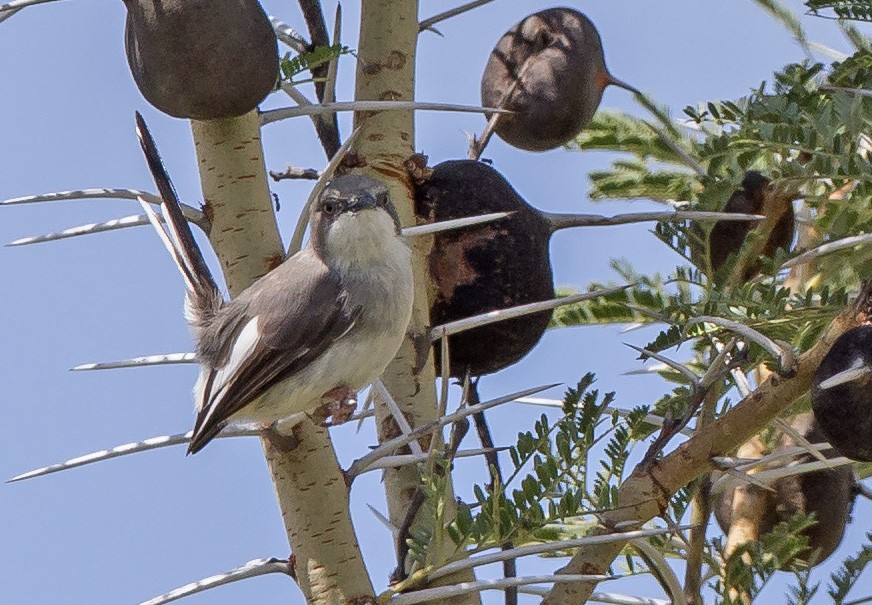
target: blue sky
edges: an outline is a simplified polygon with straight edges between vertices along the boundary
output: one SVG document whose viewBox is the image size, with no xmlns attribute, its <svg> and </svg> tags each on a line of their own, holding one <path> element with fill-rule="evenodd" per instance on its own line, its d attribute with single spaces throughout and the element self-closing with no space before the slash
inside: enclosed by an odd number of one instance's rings
<svg viewBox="0 0 872 605">
<path fill-rule="evenodd" d="M 66 370 L 80 363 L 190 350 L 190 339 L 181 314 L 182 282 L 150 228 L 140 228 L 29 247 L 0 249 L 2 292 L 0 478 L 128 441 L 188 430 L 192 422 L 190 389 L 196 376 L 193 365 L 74 374 Z M 130 604 L 258 557 L 287 556 L 288 547 L 257 439 L 218 441 L 193 458 L 177 446 L 12 485 L 0 485 L 0 603 Z M 133 132 L 133 110 L 143 111 L 183 200 L 196 204 L 200 196 L 189 124 L 151 109 L 134 86 L 123 52 L 124 5 L 110 0 L 70 0 L 27 9 L 0 25 L 0 198 L 86 187 L 153 187 Z M 751 1 L 725 2 L 601 0 L 568 4 L 584 10 L 600 30 L 610 71 L 674 108 L 704 100 L 739 97 L 785 63 L 803 58 L 790 36 Z M 655 402 L 667 387 L 657 379 L 621 376 L 639 363 L 622 341 L 642 344 L 650 332 L 619 333 L 617 328 L 584 328 L 547 333 L 536 350 L 515 367 L 481 381 L 483 398 L 549 382 L 575 383 L 585 372 L 596 371 L 601 390 L 617 390 L 622 407 Z M 523 0 L 502 0 L 438 25 L 445 37 L 421 35 L 417 90 L 419 100 L 477 104 L 481 71 L 498 36 L 523 16 L 551 4 Z M 485 153 L 531 204 L 550 211 L 615 213 L 654 204 L 589 203 L 587 172 L 607 165 L 607 154 L 556 151 L 532 155 L 494 140 Z M 609 259 L 627 257 L 642 271 L 668 271 L 677 261 L 642 225 L 560 232 L 550 246 L 557 283 L 582 286 L 593 280 L 617 279 L 608 268 Z M 133 201 L 79 201 L 3 208 L 0 214 L 0 242 L 139 212 Z M 379 588 L 394 565 L 388 534 L 367 510 L 365 503 L 384 509 L 379 478 L 374 472 L 353 485 L 354 519 Z M 485 121 L 477 115 L 419 113 L 416 145 L 433 163 L 466 155 L 465 131 L 480 131 Z M 310 122 L 302 118 L 269 126 L 264 134 L 269 169 L 325 164 Z M 271 575 L 192 597 L 187 603 L 303 603 L 290 579 Z M 526 430 L 543 410 L 511 405 L 490 416 L 498 443 L 511 442 L 517 430 Z M 277 219 L 287 240 L 310 183 L 270 184 L 283 203 Z M 374 442 L 373 430 L 343 427 L 336 442 L 341 460 L 348 464 Z M 848 48 L 832 22 L 805 17 L 811 38 L 842 50 Z M 859 501 L 841 554 L 855 550 L 869 526 L 869 505 Z M 264 8 L 301 31 L 305 28 L 295 2 L 269 0 Z M 462 496 L 483 471 L 481 461 L 460 461 L 456 481 Z M 354 48 L 357 31 L 357 2 L 344 4 L 343 42 Z M 601 106 L 639 112 L 626 91 L 607 89 Z M 340 65 L 339 100 L 351 99 L 354 67 L 350 56 Z M 656 584 L 636 581 L 618 590 L 662 597 Z M 528 562 L 521 570 L 543 572 L 560 565 L 552 560 Z M 422 1 L 423 18 L 447 8 L 441 1 Z M 289 100 L 276 93 L 263 107 L 287 106 Z M 339 120 L 347 135 L 351 117 Z"/>
</svg>

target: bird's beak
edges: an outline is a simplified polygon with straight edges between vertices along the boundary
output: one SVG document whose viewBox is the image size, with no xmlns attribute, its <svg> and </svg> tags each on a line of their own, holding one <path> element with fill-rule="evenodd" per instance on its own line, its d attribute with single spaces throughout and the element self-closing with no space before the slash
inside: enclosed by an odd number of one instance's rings
<svg viewBox="0 0 872 605">
<path fill-rule="evenodd" d="M 872 374 L 872 367 L 864 365 L 859 367 L 853 367 L 832 376 L 818 384 L 819 388 L 826 390 L 850 382 L 854 381 Z"/>
</svg>

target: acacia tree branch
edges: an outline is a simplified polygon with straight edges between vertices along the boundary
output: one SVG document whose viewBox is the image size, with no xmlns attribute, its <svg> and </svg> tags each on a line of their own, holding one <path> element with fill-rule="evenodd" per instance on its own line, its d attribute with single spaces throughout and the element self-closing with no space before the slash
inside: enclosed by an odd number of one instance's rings
<svg viewBox="0 0 872 605">
<path fill-rule="evenodd" d="M 361 7 L 355 101 L 414 101 L 416 49 L 418 36 L 418 1 L 362 0 Z M 430 341 L 428 337 L 430 284 L 426 260 L 432 245 L 432 237 L 417 237 L 412 241 L 415 294 L 412 317 L 407 335 L 395 359 L 381 378 L 413 428 L 428 423 L 438 417 L 434 367 Z M 359 112 L 355 112 L 355 127 L 362 129 L 353 149 L 366 163 L 364 171 L 386 183 L 404 227 L 415 224 L 413 185 L 403 163 L 415 152 L 414 117 L 412 110 Z M 418 491 L 420 476 L 415 466 L 386 470 L 384 477 L 390 525 L 401 528 L 409 509 L 411 497 Z M 377 426 L 380 442 L 401 434 L 387 407 L 376 403 Z M 456 553 L 457 547 L 441 530 L 433 535 L 445 536 L 445 541 L 434 540 L 428 554 L 436 562 Z M 480 604 L 478 593 L 472 593 L 444 599 L 444 603 Z M 452 519 L 454 498 L 449 475 L 445 497 L 446 520 Z M 467 571 L 443 580 L 446 585 L 473 579 L 472 572 Z M 421 446 L 427 450 L 431 445 L 422 441 Z"/>
<path fill-rule="evenodd" d="M 619 496 L 620 508 L 601 514 L 602 528 L 597 533 L 606 533 L 610 527 L 636 519 L 638 526 L 667 510 L 669 500 L 676 491 L 697 477 L 712 470 L 714 466 L 712 458 L 732 451 L 749 439 L 810 388 L 813 374 L 836 339 L 847 330 L 872 319 L 872 282 L 866 282 L 856 303 L 837 316 L 817 343 L 799 358 L 794 376 L 785 377 L 774 374 L 721 418 L 697 430 L 692 438 L 683 443 L 667 456 L 644 469 L 637 467 L 620 488 Z M 593 546 L 579 551 L 559 573 L 603 573 L 620 553 L 624 543 Z M 543 605 L 576 605 L 587 602 L 596 586 L 596 582 L 580 583 L 556 584 L 543 601 Z"/>
<path fill-rule="evenodd" d="M 374 597 L 374 591 L 357 544 L 348 508 L 348 491 L 326 429 L 317 426 L 307 418 L 292 429 L 298 445 L 291 447 L 287 440 L 263 438 L 263 445 L 292 551 L 295 576 L 309 604 L 316 605 L 342 603 L 361 597 Z M 221 264 L 229 292 L 232 297 L 284 260 L 285 256 L 275 220 L 263 157 L 258 114 L 254 111 L 240 117 L 205 122 L 193 121 L 192 125 L 207 216 L 212 220 L 210 239 Z"/>
</svg>

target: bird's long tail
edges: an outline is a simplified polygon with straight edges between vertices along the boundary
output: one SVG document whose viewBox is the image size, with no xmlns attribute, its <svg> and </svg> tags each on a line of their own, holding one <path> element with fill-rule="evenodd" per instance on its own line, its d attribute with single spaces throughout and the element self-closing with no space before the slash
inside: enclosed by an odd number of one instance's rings
<svg viewBox="0 0 872 605">
<path fill-rule="evenodd" d="M 168 228 L 165 228 L 160 219 L 148 203 L 140 197 L 139 201 L 155 230 L 176 264 L 185 281 L 187 293 L 186 314 L 189 322 L 196 328 L 202 326 L 208 322 L 223 302 L 220 292 L 206 264 L 201 251 L 194 238 L 188 223 L 182 212 L 179 200 L 171 181 L 162 163 L 154 141 L 140 113 L 136 111 L 136 127 L 141 146 L 162 199 L 161 208 L 163 216 Z"/>
</svg>

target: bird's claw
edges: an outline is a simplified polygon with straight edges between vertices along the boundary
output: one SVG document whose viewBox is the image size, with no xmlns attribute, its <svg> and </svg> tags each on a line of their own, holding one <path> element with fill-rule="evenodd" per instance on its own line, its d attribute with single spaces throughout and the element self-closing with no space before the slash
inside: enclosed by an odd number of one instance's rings
<svg viewBox="0 0 872 605">
<path fill-rule="evenodd" d="M 324 426 L 337 426 L 346 422 L 355 413 L 357 406 L 356 392 L 343 387 L 338 387 L 325 393 L 322 397 L 323 404 L 313 412 L 313 417 L 316 421 Z"/>
</svg>

